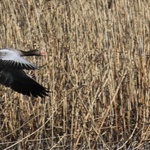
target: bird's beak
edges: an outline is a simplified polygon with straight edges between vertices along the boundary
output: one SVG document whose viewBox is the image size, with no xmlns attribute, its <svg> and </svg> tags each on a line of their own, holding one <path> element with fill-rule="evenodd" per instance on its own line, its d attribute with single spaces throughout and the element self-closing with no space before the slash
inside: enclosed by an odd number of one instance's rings
<svg viewBox="0 0 150 150">
<path fill-rule="evenodd" d="M 46 56 L 47 54 L 45 51 L 41 50 L 40 53 L 42 56 Z"/>
</svg>

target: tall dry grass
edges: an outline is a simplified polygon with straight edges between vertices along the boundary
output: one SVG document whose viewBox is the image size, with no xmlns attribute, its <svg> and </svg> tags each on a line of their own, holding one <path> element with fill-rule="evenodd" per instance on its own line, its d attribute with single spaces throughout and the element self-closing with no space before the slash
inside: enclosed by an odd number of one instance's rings
<svg viewBox="0 0 150 150">
<path fill-rule="evenodd" d="M 2 86 L 0 92 L 1 97 L 0 104 L 0 149 L 111 149 L 119 149 L 123 150 L 130 149 L 150 149 L 150 4 L 148 0 L 137 0 L 133 1 L 123 0 L 118 1 L 112 0 L 74 0 L 70 1 L 52 0 L 51 1 L 45 0 L 20 0 L 10 1 L 6 0 L 0 2 L 0 47 L 9 47 L 26 50 L 32 48 L 44 49 L 49 55 L 45 58 L 28 59 L 42 67 L 40 70 L 27 72 L 40 83 L 50 89 L 49 97 L 42 98 L 36 98 L 24 96 Z"/>
</svg>

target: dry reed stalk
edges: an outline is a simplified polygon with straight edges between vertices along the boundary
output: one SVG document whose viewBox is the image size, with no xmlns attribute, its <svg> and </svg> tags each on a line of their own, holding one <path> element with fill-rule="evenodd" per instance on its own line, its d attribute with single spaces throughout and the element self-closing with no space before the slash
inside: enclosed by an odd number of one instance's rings
<svg viewBox="0 0 150 150">
<path fill-rule="evenodd" d="M 54 0 L 50 1 L 42 0 L 33 1 L 25 0 L 17 1 L 4 1 L 0 3 L 0 47 L 11 47 L 21 49 L 37 48 L 46 50 L 48 55 L 45 59 L 41 58 L 34 58 L 32 61 L 44 67 L 37 71 L 30 71 L 29 74 L 45 86 L 49 88 L 51 92 L 48 97 L 42 98 L 44 99 L 23 96 L 8 89 L 1 86 L 0 117 L 0 149 L 138 149 L 150 149 L 150 62 L 150 35 L 149 37 L 150 29 L 149 23 L 150 17 L 149 2 L 140 0 L 134 1 L 95 0 L 95 1 L 86 0 L 58 1 Z"/>
</svg>

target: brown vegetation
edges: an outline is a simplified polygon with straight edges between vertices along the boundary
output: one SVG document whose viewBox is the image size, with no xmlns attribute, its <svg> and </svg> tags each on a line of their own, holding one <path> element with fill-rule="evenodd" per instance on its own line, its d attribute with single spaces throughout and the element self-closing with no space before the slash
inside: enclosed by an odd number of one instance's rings
<svg viewBox="0 0 150 150">
<path fill-rule="evenodd" d="M 147 0 L 126 1 L 122 0 L 117 1 L 113 0 L 97 0 L 93 1 L 89 0 L 49 0 L 18 0 L 10 1 L 6 0 L 0 2 L 0 47 L 9 47 L 26 50 L 32 48 L 44 49 L 49 55 L 45 58 L 33 58 L 32 62 L 41 66 L 40 70 L 27 72 L 40 83 L 50 89 L 49 97 L 42 98 L 34 98 L 27 97 L 12 91 L 8 88 L 1 87 L 0 93 L 1 97 L 0 104 L 0 149 L 98 149 L 150 149 L 150 2 Z"/>
</svg>

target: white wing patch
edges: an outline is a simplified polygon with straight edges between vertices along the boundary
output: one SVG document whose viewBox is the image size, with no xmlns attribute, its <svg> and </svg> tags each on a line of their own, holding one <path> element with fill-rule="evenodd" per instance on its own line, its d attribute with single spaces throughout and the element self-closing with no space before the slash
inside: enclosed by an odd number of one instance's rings
<svg viewBox="0 0 150 150">
<path fill-rule="evenodd" d="M 37 67 L 33 64 L 29 62 L 20 56 L 17 52 L 13 51 L 10 50 L 12 49 L 1 49 L 0 52 L 0 60 L 2 60 L 0 63 L 7 67 L 10 67 L 18 69 L 37 69 Z"/>
</svg>

